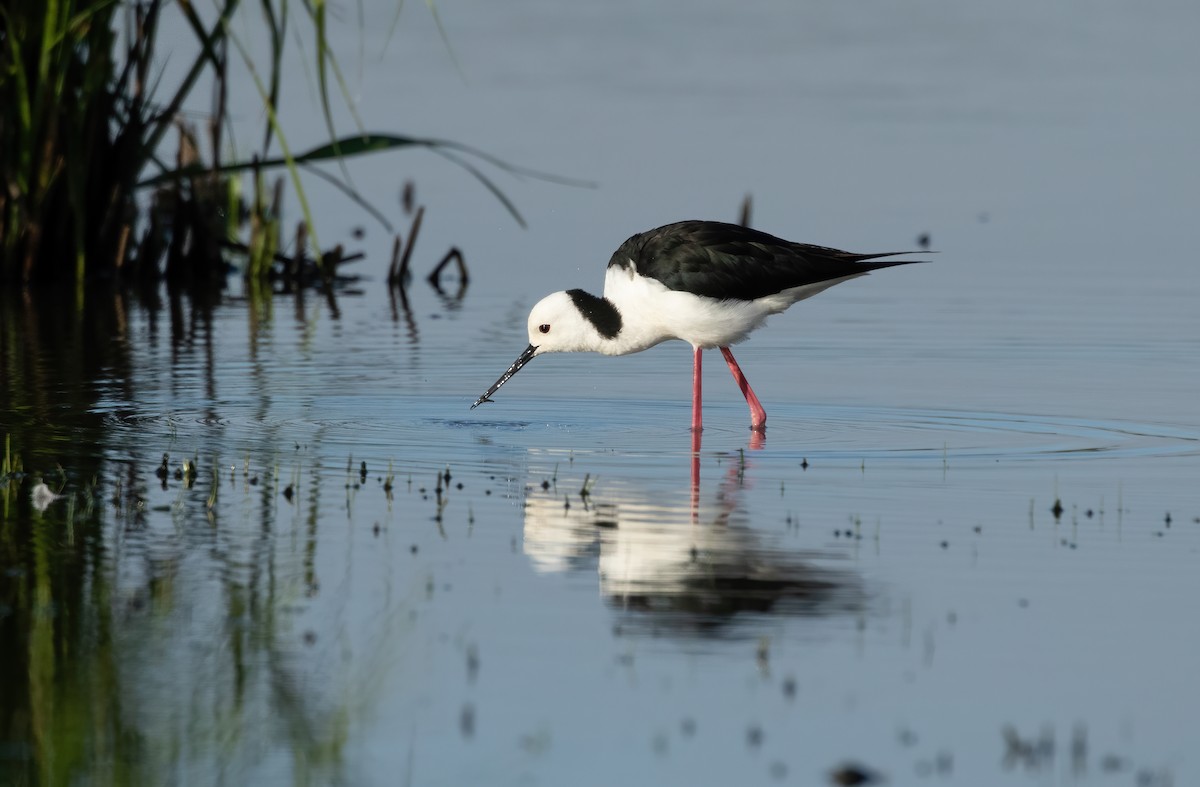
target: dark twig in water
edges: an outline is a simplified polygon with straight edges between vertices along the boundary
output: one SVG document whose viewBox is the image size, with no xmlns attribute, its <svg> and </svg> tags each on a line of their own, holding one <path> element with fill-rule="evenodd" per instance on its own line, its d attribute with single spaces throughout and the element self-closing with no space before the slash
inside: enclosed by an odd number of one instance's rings
<svg viewBox="0 0 1200 787">
<path fill-rule="evenodd" d="M 462 253 L 457 247 L 451 247 L 447 253 L 430 274 L 428 278 L 429 283 L 440 291 L 440 276 L 445 267 L 451 262 L 455 262 L 459 273 L 460 281 L 460 291 L 465 288 L 469 281 L 469 276 Z"/>
<path fill-rule="evenodd" d="M 306 223 L 302 221 L 297 224 L 294 260 L 284 260 L 284 279 L 290 282 L 299 278 L 304 267 L 304 249 L 307 248 L 308 228 Z"/>
<path fill-rule="evenodd" d="M 429 282 L 441 299 L 448 310 L 456 310 L 460 308 L 465 295 L 469 278 L 461 251 L 456 247 L 452 247 L 428 278 Z M 452 293 L 445 292 L 440 285 L 440 272 L 452 261 L 456 261 L 460 276 L 457 289 Z"/>
<path fill-rule="evenodd" d="M 410 344 L 416 344 L 419 340 L 419 330 L 408 301 L 405 286 L 389 286 L 388 289 L 393 321 L 398 322 L 402 311 L 407 330 Z M 397 309 L 397 294 L 399 298 L 399 309 Z"/>
<path fill-rule="evenodd" d="M 424 212 L 424 206 L 419 206 L 410 228 L 407 243 L 402 242 L 398 236 L 388 277 L 389 285 L 403 287 L 411 277 L 409 268 L 410 260 L 422 223 Z M 398 247 L 400 251 L 398 260 L 395 251 Z"/>
<path fill-rule="evenodd" d="M 340 316 L 333 290 L 333 283 L 336 278 L 337 266 L 343 259 L 343 248 L 339 243 L 332 251 L 322 254 L 318 268 L 320 288 L 331 310 L 333 318 L 336 319 Z"/>
<path fill-rule="evenodd" d="M 396 284 L 397 277 L 399 266 L 400 257 L 404 247 L 401 236 L 397 234 L 394 238 L 391 260 L 387 280 L 390 286 Z"/>
<path fill-rule="evenodd" d="M 295 266 L 296 270 L 311 266 L 314 267 L 318 265 L 317 261 L 308 257 L 301 252 L 294 255 L 289 255 L 278 251 L 273 253 L 273 260 L 285 266 Z M 361 252 L 334 255 L 334 252 L 327 252 L 324 256 L 324 263 L 337 266 L 365 259 L 365 254 Z M 226 239 L 221 244 L 224 248 L 246 254 L 250 254 L 251 250 L 247 245 L 238 241 Z M 285 277 L 290 278 L 297 274 L 292 273 Z M 302 238 L 302 234 L 298 232 L 298 240 Z M 341 251 L 340 246 L 333 251 Z M 301 227 L 305 226 L 301 223 Z"/>
</svg>

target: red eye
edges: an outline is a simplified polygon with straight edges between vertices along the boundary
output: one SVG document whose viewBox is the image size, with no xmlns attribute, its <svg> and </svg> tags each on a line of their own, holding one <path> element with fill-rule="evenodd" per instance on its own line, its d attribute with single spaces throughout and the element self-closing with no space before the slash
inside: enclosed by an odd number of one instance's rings
<svg viewBox="0 0 1200 787">
<path fill-rule="evenodd" d="M 549 333 L 550 329 L 550 324 L 541 324 L 538 329 L 540 333 L 544 334 Z"/>
</svg>

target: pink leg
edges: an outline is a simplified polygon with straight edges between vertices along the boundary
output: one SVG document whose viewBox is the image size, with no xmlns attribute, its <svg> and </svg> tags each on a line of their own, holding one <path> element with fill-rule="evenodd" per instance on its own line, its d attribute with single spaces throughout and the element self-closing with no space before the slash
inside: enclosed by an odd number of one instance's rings
<svg viewBox="0 0 1200 787">
<path fill-rule="evenodd" d="M 728 347 L 720 347 L 721 351 L 733 376 L 745 398 L 749 406 L 751 414 L 751 429 L 755 431 L 765 431 L 766 417 L 765 411 L 749 384 L 731 352 Z"/>
<path fill-rule="evenodd" d="M 691 437 L 691 510 L 693 523 L 698 521 L 700 455 L 702 427 L 701 383 L 702 377 L 702 352 L 701 348 L 694 348 L 693 388 L 693 403 Z"/>
<path fill-rule="evenodd" d="M 700 465 L 701 431 L 696 430 L 691 432 L 691 514 L 693 523 L 698 521 L 700 478 Z"/>
</svg>

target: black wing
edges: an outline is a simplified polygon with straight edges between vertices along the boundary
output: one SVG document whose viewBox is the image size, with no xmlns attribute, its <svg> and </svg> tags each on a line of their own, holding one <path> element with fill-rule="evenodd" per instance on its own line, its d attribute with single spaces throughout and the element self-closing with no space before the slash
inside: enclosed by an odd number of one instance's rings
<svg viewBox="0 0 1200 787">
<path fill-rule="evenodd" d="M 609 267 L 629 267 L 631 260 L 639 274 L 658 280 L 669 289 L 720 299 L 752 300 L 791 288 L 869 272 L 873 270 L 920 261 L 876 261 L 883 258 L 912 252 L 896 252 L 877 254 L 857 254 L 826 247 L 787 241 L 764 232 L 728 223 L 692 220 L 667 225 L 635 235 L 621 245 L 610 260 Z"/>
</svg>

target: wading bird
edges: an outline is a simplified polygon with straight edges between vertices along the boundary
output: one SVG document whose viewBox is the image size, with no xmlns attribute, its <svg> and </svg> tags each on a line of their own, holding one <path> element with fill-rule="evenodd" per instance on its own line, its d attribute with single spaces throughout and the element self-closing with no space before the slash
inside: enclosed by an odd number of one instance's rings
<svg viewBox="0 0 1200 787">
<path fill-rule="evenodd" d="M 608 264 L 603 298 L 578 289 L 551 293 L 534 306 L 528 318 L 529 345 L 503 374 L 471 407 L 484 403 L 535 356 L 553 352 L 592 351 L 608 355 L 623 355 L 642 351 L 670 339 L 689 342 L 694 350 L 692 429 L 697 432 L 702 429 L 701 370 L 703 349 L 719 348 L 749 406 L 753 431 L 765 431 L 766 413 L 729 348 L 763 324 L 767 317 L 837 284 L 882 268 L 918 261 L 878 260 L 912 252 L 861 254 L 790 241 L 735 224 L 693 220 L 670 224 L 632 236 L 617 249 Z"/>
</svg>

